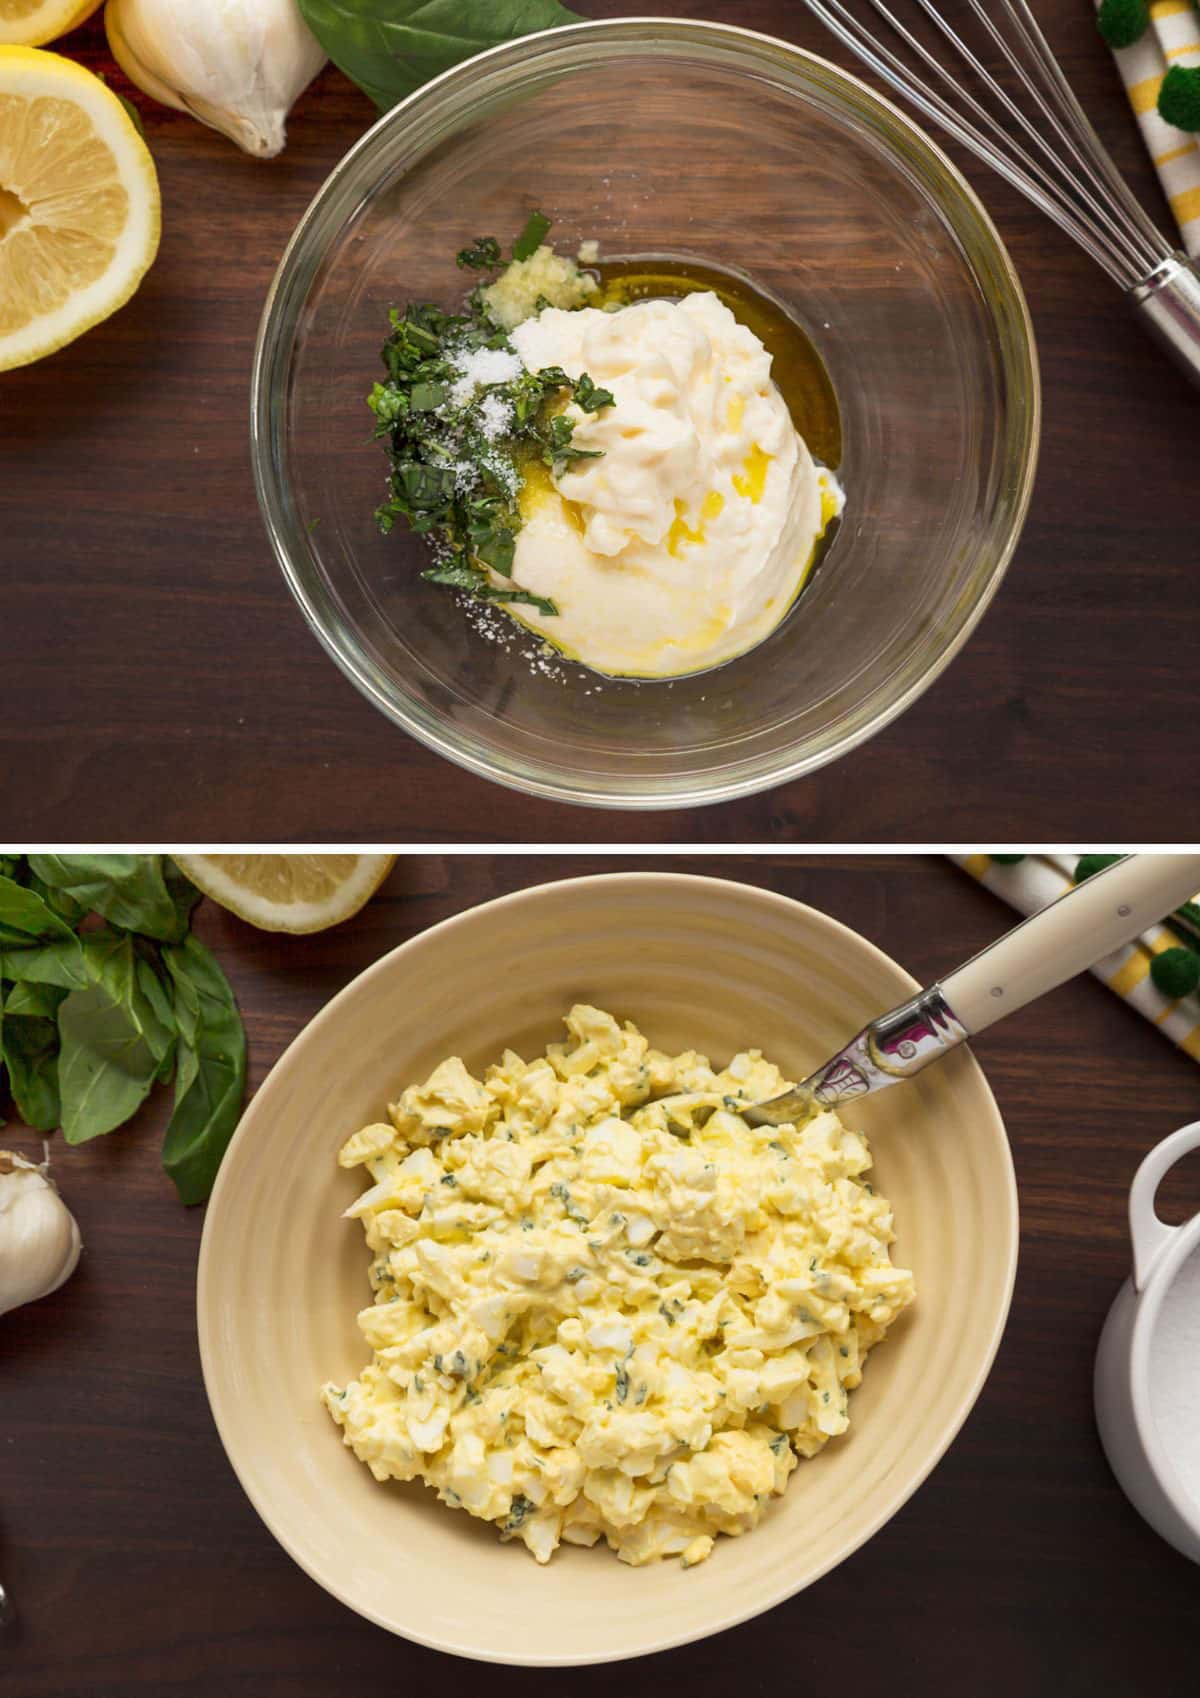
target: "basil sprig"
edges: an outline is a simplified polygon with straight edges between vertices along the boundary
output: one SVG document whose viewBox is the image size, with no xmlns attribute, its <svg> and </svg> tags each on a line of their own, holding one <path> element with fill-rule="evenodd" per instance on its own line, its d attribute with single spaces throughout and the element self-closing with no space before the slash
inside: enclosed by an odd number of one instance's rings
<svg viewBox="0 0 1200 1698">
<path fill-rule="evenodd" d="M 51 896 L 70 903 L 74 910 L 72 924 L 88 911 L 95 911 L 113 925 L 164 942 L 180 941 L 187 931 L 192 910 L 201 894 L 167 856 L 151 855 L 65 855 L 45 854 L 29 856 L 30 882 L 48 889 Z"/>
<path fill-rule="evenodd" d="M 214 957 L 189 931 L 191 914 L 200 894 L 169 857 L 154 855 L 5 855 L 0 855 L 0 1078 L 22 1119 L 34 1130 L 49 1132 L 60 1126 L 68 1143 L 80 1144 L 109 1133 L 130 1120 L 157 1084 L 175 1080 L 175 1106 L 163 1145 L 163 1164 L 185 1204 L 205 1200 L 240 1114 L 246 1079 L 246 1040 L 233 992 Z"/>
<path fill-rule="evenodd" d="M 420 86 L 468 57 L 512 39 L 583 20 L 556 0 L 300 0 L 300 11 L 329 58 L 383 110 L 387 110 Z"/>
</svg>

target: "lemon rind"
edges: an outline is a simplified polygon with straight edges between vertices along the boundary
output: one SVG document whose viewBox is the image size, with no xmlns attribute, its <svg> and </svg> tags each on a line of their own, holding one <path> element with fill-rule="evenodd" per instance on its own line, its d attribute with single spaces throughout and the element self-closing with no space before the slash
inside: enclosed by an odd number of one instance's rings
<svg viewBox="0 0 1200 1698">
<path fill-rule="evenodd" d="M 210 855 L 178 855 L 174 858 L 187 876 L 213 901 L 260 930 L 302 935 L 325 930 L 353 917 L 370 900 L 393 867 L 395 855 L 358 855 L 359 866 L 326 903 L 309 902 L 277 903 L 261 898 L 227 873 Z"/>
</svg>

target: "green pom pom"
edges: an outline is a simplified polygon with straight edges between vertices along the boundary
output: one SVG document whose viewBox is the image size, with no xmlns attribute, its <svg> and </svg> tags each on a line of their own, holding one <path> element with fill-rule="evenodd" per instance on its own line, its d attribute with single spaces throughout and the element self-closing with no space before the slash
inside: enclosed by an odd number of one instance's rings
<svg viewBox="0 0 1200 1698">
<path fill-rule="evenodd" d="M 991 853 L 990 860 L 999 865 L 1014 865 L 1022 862 L 1028 857 L 1024 854 L 1005 854 Z"/>
<path fill-rule="evenodd" d="M 1174 947 L 1157 954 L 1152 958 L 1150 970 L 1154 985 L 1165 996 L 1174 1000 L 1190 994 L 1200 986 L 1200 955 L 1188 948 Z"/>
<path fill-rule="evenodd" d="M 1082 883 L 1086 879 L 1110 866 L 1123 857 L 1115 854 L 1090 854 L 1081 857 L 1077 863 L 1074 876 L 1076 884 Z"/>
<path fill-rule="evenodd" d="M 1187 132 L 1200 132 L 1200 67 L 1173 66 L 1168 71 L 1161 87 L 1158 102 L 1159 115 L 1169 124 Z"/>
<path fill-rule="evenodd" d="M 1142 36 L 1149 26 L 1150 16 L 1148 0 L 1103 0 L 1098 16 L 1097 23 L 1101 34 L 1110 47 L 1118 49 L 1130 46 Z"/>
</svg>

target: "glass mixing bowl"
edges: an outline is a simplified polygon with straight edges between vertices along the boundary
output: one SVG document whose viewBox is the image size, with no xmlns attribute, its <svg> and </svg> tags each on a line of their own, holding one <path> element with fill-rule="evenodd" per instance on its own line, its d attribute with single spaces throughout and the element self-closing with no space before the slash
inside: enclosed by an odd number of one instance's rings
<svg viewBox="0 0 1200 1698">
<path fill-rule="evenodd" d="M 1021 288 L 998 234 L 963 177 L 913 123 L 855 78 L 788 44 L 716 23 L 644 19 L 574 26 L 514 42 L 450 71 L 385 116 L 338 165 L 300 223 L 270 291 L 256 355 L 252 400 L 253 457 L 260 500 L 277 558 L 314 631 L 347 675 L 386 715 L 437 752 L 484 776 L 541 796 L 594 805 L 647 809 L 717 802 L 782 783 L 844 754 L 896 717 L 949 664 L 995 593 L 1024 521 L 1035 470 L 1041 408 L 1035 348 Z M 847 511 L 829 553 L 783 624 L 762 644 L 724 667 L 668 682 L 607 680 L 562 659 L 550 663 L 504 614 L 489 612 L 481 634 L 452 594 L 420 579 L 426 548 L 401 525 L 384 538 L 373 521 L 387 469 L 364 400 L 377 375 L 389 308 L 419 299 L 457 303 L 471 278 L 455 267 L 455 252 L 482 234 L 510 242 L 536 207 L 555 220 L 551 238 L 563 253 L 592 237 L 605 257 L 667 254 L 745 274 L 792 313 L 822 354 L 841 404 Z"/>
</svg>

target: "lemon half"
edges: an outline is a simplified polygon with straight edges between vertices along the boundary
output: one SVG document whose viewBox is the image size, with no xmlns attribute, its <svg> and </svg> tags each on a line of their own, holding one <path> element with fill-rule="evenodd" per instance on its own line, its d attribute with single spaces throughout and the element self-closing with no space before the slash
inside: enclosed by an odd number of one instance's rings
<svg viewBox="0 0 1200 1698">
<path fill-rule="evenodd" d="M 38 46 L 53 40 L 75 28 L 98 10 L 101 0 L 0 0 L 0 45 Z"/>
<path fill-rule="evenodd" d="M 119 100 L 96 76 L 59 55 L 31 48 L 0 46 L 0 371 L 27 364 L 63 346 L 114 312 L 130 298 L 156 255 L 160 231 L 160 198 L 154 162 Z"/>
<path fill-rule="evenodd" d="M 358 912 L 383 881 L 395 861 L 395 855 L 313 854 L 220 854 L 212 855 L 178 855 L 173 858 L 190 879 L 213 900 L 260 929 L 298 933 L 316 932 L 342 922 Z"/>
</svg>

